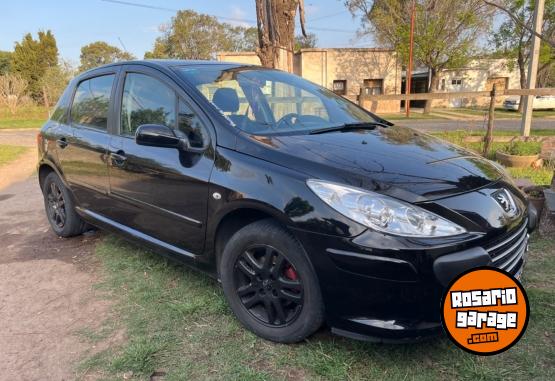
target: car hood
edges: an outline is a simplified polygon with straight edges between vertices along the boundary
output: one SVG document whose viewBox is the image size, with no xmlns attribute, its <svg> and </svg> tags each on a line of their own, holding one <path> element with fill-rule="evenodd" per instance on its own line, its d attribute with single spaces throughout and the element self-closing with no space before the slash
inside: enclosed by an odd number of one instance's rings
<svg viewBox="0 0 555 381">
<path fill-rule="evenodd" d="M 307 174 L 311 177 L 343 183 L 386 194 L 411 202 L 425 201 L 466 192 L 485 186 L 503 177 L 503 173 L 490 162 L 475 154 L 431 136 L 417 132 L 408 128 L 395 126 L 386 128 L 348 130 L 309 135 L 278 135 L 270 136 L 251 135 L 239 141 L 237 147 L 239 151 Z"/>
</svg>

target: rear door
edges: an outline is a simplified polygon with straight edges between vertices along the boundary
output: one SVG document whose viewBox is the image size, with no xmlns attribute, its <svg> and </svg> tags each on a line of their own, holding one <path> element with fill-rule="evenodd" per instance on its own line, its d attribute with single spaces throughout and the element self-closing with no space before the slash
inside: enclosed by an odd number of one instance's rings
<svg viewBox="0 0 555 381">
<path fill-rule="evenodd" d="M 109 189 L 107 159 L 108 147 L 110 139 L 109 131 L 113 126 L 113 100 L 116 88 L 117 68 L 97 71 L 93 74 L 80 80 L 74 90 L 68 121 L 70 128 L 67 135 L 59 136 L 57 141 L 60 160 L 63 172 L 67 181 L 70 185 L 79 204 L 82 208 L 101 212 L 107 208 L 106 202 Z"/>
<path fill-rule="evenodd" d="M 117 97 L 117 133 L 111 138 L 109 167 L 110 177 L 110 192 L 114 206 L 110 212 L 110 217 L 117 222 L 147 235 L 152 238 L 195 254 L 200 254 L 204 247 L 209 178 L 214 162 L 214 151 L 215 137 L 209 121 L 184 92 L 168 77 L 156 70 L 137 65 L 124 67 Z M 186 152 L 175 148 L 165 148 L 136 145 L 135 132 L 141 124 L 160 124 L 173 128 L 177 134 L 187 135 L 192 146 L 206 148 L 203 154 Z"/>
</svg>

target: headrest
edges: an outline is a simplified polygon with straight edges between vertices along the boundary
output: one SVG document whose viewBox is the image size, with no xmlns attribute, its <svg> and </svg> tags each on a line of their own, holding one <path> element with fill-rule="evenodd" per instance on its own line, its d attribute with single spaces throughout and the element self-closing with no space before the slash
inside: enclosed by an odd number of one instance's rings
<svg viewBox="0 0 555 381">
<path fill-rule="evenodd" d="M 234 113 L 239 110 L 239 99 L 236 90 L 232 88 L 218 88 L 214 94 L 212 101 L 221 111 Z"/>
</svg>

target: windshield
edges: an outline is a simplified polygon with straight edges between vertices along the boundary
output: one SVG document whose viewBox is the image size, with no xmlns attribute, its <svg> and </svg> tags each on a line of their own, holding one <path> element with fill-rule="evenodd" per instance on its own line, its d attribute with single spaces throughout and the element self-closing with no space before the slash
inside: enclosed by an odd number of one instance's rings
<svg viewBox="0 0 555 381">
<path fill-rule="evenodd" d="M 196 65 L 177 68 L 178 73 L 188 82 L 195 86 L 202 94 L 226 116 L 232 125 L 244 131 L 255 134 L 268 134 L 287 133 L 337 127 L 348 124 L 367 123 L 374 123 L 378 120 L 367 112 L 345 99 L 322 87 L 294 75 L 279 71 L 254 67 L 240 67 L 228 65 Z"/>
</svg>

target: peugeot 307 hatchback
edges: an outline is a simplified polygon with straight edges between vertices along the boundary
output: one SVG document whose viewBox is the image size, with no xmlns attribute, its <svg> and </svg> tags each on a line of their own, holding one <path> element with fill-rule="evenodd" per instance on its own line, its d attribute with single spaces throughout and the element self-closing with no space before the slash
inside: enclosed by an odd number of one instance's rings
<svg viewBox="0 0 555 381">
<path fill-rule="evenodd" d="M 537 214 L 501 167 L 470 152 L 407 128 L 397 127 L 328 90 L 294 75 L 255 66 L 201 61 L 136 61 L 108 65 L 84 73 L 72 80 L 37 139 L 40 154 L 39 177 L 49 221 L 55 233 L 64 238 L 82 233 L 89 224 L 115 232 L 207 273 L 221 281 L 227 302 L 241 323 L 261 337 L 278 342 L 298 342 L 326 323 L 334 333 L 356 338 L 390 341 L 411 340 L 441 332 L 439 303 L 446 285 L 458 274 L 475 266 L 493 266 L 519 276 L 525 263 L 529 232 L 536 227 Z"/>
</svg>

